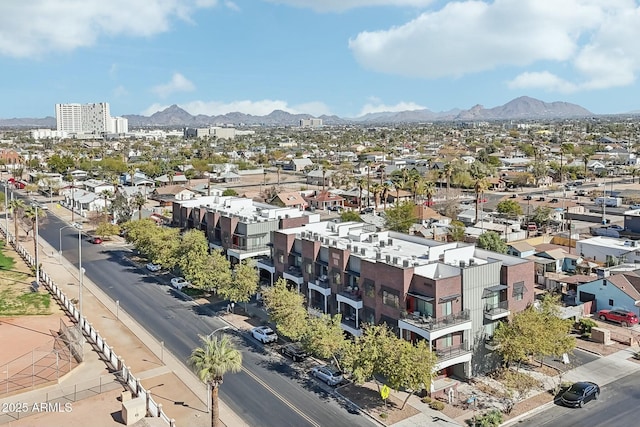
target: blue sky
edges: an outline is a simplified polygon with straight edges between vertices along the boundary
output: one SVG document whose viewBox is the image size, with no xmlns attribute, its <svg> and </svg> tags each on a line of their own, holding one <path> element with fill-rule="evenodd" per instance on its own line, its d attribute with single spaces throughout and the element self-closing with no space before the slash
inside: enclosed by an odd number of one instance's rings
<svg viewBox="0 0 640 427">
<path fill-rule="evenodd" d="M 395 0 L 1 0 L 0 5 L 0 118 L 54 116 L 54 103 L 110 102 L 112 115 L 137 114 L 149 115 L 174 103 L 193 114 L 217 115 L 235 111 L 263 116 L 278 108 L 292 113 L 331 114 L 353 118 L 370 112 L 427 109 L 439 112 L 481 104 L 491 109 L 524 94 L 547 102 L 562 101 L 576 103 L 599 115 L 640 110 L 640 88 L 636 80 L 640 71 L 640 0 L 511 0 L 477 1 Z"/>
</svg>

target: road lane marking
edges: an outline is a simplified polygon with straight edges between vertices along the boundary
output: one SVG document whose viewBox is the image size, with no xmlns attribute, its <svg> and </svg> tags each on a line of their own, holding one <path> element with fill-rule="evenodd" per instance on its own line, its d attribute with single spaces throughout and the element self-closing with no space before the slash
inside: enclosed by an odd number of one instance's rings
<svg viewBox="0 0 640 427">
<path fill-rule="evenodd" d="M 257 376 L 247 369 L 243 367 L 242 371 L 249 375 L 251 377 L 280 400 L 312 425 L 316 427 L 322 427 L 322 426 L 309 417 L 292 404 L 266 383 Z"/>
</svg>

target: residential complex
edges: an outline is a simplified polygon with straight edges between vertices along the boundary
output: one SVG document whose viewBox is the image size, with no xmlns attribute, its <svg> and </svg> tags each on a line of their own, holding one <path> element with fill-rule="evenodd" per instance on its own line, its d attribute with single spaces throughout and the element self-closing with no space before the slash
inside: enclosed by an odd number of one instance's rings
<svg viewBox="0 0 640 427">
<path fill-rule="evenodd" d="M 70 104 L 55 104 L 57 131 L 69 134 L 93 134 L 100 135 L 113 133 L 120 134 L 128 133 L 128 119 L 120 117 L 111 117 L 109 103 L 103 103 L 79 104 L 74 103 Z"/>
<path fill-rule="evenodd" d="M 506 320 L 510 314 L 522 310 L 534 300 L 534 265 L 532 261 L 479 249 L 473 245 L 459 242 L 444 243 L 390 231 L 379 231 L 373 226 L 357 222 L 323 221 L 273 232 L 273 261 L 277 276 L 284 278 L 307 297 L 309 312 L 313 314 L 342 314 L 342 329 L 353 335 L 361 335 L 363 323 L 385 323 L 407 340 L 426 340 L 438 356 L 437 368 L 441 375 L 467 378 L 492 368 L 495 360 L 488 356 L 485 344 L 492 336 L 498 322 Z"/>
</svg>

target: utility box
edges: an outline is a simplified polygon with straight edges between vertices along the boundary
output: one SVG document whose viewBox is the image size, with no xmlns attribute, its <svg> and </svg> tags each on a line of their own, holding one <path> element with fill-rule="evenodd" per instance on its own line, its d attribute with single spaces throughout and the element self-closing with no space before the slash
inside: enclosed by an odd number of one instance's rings
<svg viewBox="0 0 640 427">
<path fill-rule="evenodd" d="M 607 329 L 596 327 L 591 328 L 591 339 L 592 341 L 606 345 L 611 345 L 612 343 L 610 336 L 611 332 Z"/>
<path fill-rule="evenodd" d="M 131 425 L 135 423 L 146 416 L 146 402 L 143 397 L 139 397 L 122 402 L 122 408 L 121 412 L 123 421 L 125 425 Z"/>
</svg>

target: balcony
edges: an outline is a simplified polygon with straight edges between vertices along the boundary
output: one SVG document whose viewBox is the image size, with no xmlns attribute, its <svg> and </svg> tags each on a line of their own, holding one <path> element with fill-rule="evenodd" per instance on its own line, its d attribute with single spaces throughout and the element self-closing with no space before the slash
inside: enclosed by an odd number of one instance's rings
<svg viewBox="0 0 640 427">
<path fill-rule="evenodd" d="M 268 258 L 261 258 L 257 260 L 256 265 L 257 268 L 265 270 L 272 274 L 276 273 L 275 272 L 275 267 L 272 260 Z"/>
<path fill-rule="evenodd" d="M 510 312 L 508 306 L 508 300 L 492 303 L 487 303 L 485 306 L 484 315 L 485 319 L 490 320 L 497 320 L 509 316 Z"/>
<path fill-rule="evenodd" d="M 245 245 L 229 244 L 227 250 L 228 254 L 235 257 L 239 259 L 243 259 L 252 257 L 260 255 L 270 255 L 270 247 L 265 244 L 249 245 Z"/>
<path fill-rule="evenodd" d="M 417 334 L 429 341 L 432 341 L 440 337 L 456 332 L 467 330 L 471 330 L 472 327 L 469 310 L 462 310 L 462 311 L 437 318 L 426 317 L 416 313 L 412 313 L 398 320 L 398 328 L 408 330 Z"/>
<path fill-rule="evenodd" d="M 461 363 L 466 363 L 471 361 L 472 353 L 470 345 L 467 342 L 463 342 L 459 344 L 441 349 L 435 349 L 433 350 L 438 358 L 436 366 L 436 371 Z"/>
<path fill-rule="evenodd" d="M 486 338 L 484 344 L 485 348 L 490 351 L 495 351 L 499 348 L 499 344 L 491 338 Z"/>
<path fill-rule="evenodd" d="M 355 336 L 361 336 L 362 334 L 362 330 L 356 322 L 355 319 L 349 318 L 342 318 L 341 323 L 341 328 L 345 331 L 346 331 Z"/>
<path fill-rule="evenodd" d="M 325 296 L 329 296 L 331 293 L 331 284 L 326 276 L 321 276 L 321 277 L 312 282 L 308 282 L 308 288 L 312 290 L 316 291 Z"/>
<path fill-rule="evenodd" d="M 283 272 L 283 277 L 287 280 L 289 280 L 298 285 L 301 285 L 304 281 L 304 279 L 302 271 L 299 267 L 294 266 L 290 266 L 287 270 Z"/>
<path fill-rule="evenodd" d="M 353 288 L 348 286 L 348 287 L 343 288 L 343 290 L 337 294 L 336 298 L 338 303 L 344 303 L 349 305 L 355 309 L 362 309 L 363 305 L 361 292 L 359 288 Z"/>
</svg>

